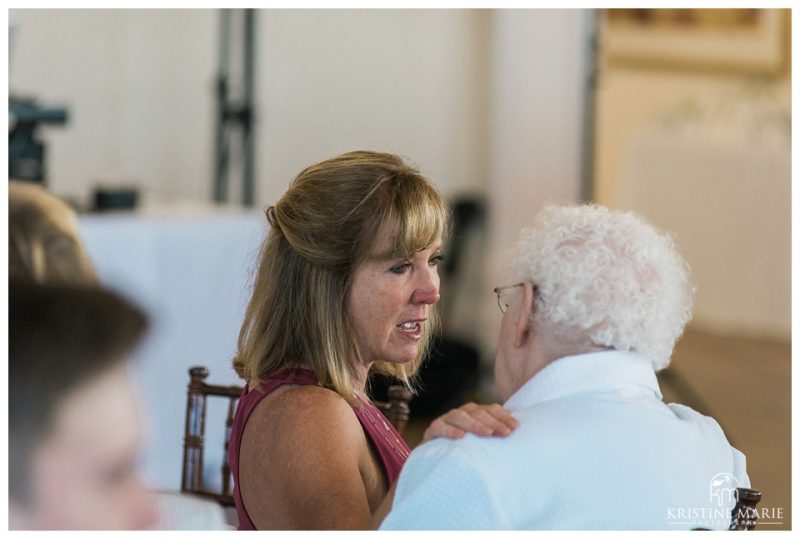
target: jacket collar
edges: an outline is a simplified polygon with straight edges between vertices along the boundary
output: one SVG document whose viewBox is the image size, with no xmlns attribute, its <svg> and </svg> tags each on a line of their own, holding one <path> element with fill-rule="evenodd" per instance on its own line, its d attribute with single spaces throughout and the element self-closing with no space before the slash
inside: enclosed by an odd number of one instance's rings
<svg viewBox="0 0 800 539">
<path fill-rule="evenodd" d="M 653 369 L 649 359 L 636 353 L 611 350 L 562 357 L 553 361 L 532 377 L 505 402 L 504 407 L 513 412 L 545 401 L 580 393 L 613 391 L 625 388 L 639 388 L 661 401 L 662 395 Z"/>
</svg>

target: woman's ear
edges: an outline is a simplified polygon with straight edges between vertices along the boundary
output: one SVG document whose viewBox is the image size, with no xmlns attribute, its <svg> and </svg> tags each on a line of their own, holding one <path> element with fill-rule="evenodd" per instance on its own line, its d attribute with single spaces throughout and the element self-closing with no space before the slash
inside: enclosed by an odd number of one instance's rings
<svg viewBox="0 0 800 539">
<path fill-rule="evenodd" d="M 518 348 L 522 347 L 526 343 L 530 336 L 530 322 L 533 315 L 534 304 L 533 299 L 533 287 L 531 283 L 525 282 L 523 286 L 523 290 L 522 301 L 515 314 L 516 317 L 515 324 L 514 347 Z"/>
</svg>

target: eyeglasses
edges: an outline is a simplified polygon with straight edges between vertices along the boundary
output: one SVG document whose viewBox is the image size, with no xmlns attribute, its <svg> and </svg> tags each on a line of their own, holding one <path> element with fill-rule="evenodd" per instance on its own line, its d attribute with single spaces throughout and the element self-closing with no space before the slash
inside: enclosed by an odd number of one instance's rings
<svg viewBox="0 0 800 539">
<path fill-rule="evenodd" d="M 494 293 L 497 295 L 498 305 L 502 313 L 505 313 L 509 306 L 509 304 L 507 300 L 503 298 L 504 292 L 514 288 L 519 287 L 524 285 L 524 283 L 517 283 L 517 284 L 494 288 Z"/>
</svg>

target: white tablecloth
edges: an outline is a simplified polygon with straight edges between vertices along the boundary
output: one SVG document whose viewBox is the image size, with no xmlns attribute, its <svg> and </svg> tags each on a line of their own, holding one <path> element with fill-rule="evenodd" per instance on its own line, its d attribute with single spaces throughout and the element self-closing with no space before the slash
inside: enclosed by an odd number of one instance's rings
<svg viewBox="0 0 800 539">
<path fill-rule="evenodd" d="M 144 308 L 151 317 L 152 327 L 132 366 L 142 390 L 147 430 L 142 467 L 155 489 L 176 490 L 180 487 L 183 431 L 189 366 L 204 365 L 210 369 L 209 383 L 242 384 L 230 365 L 249 294 L 250 276 L 254 271 L 259 248 L 265 229 L 265 219 L 262 212 L 234 212 L 209 210 L 185 214 L 115 214 L 82 216 L 79 222 L 80 232 L 104 285 L 120 291 Z M 226 399 L 210 399 L 207 422 L 206 463 L 205 474 L 217 485 L 219 481 Z"/>
</svg>

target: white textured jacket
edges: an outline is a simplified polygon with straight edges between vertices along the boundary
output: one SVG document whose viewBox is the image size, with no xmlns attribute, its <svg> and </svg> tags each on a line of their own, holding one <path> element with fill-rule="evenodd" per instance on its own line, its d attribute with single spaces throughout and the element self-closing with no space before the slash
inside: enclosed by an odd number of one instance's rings
<svg viewBox="0 0 800 539">
<path fill-rule="evenodd" d="M 435 439 L 414 449 L 399 478 L 393 506 L 380 529 L 571 529 L 580 530 L 728 528 L 735 486 L 750 487 L 744 455 L 730 445 L 717 421 L 680 404 L 665 404 L 649 360 L 633 353 L 606 351 L 560 358 L 544 368 L 508 399 L 504 406 L 520 421 L 516 430 L 506 438 L 483 438 L 468 434 L 461 440 Z"/>
</svg>

